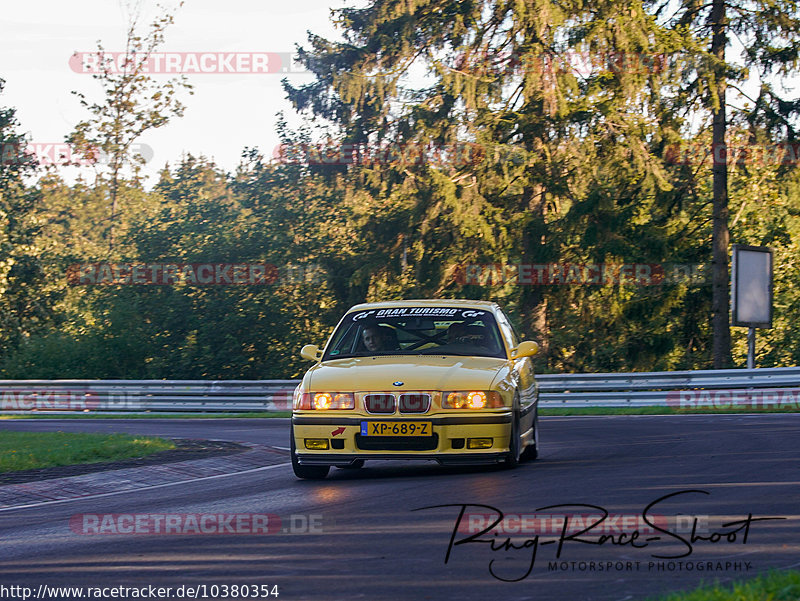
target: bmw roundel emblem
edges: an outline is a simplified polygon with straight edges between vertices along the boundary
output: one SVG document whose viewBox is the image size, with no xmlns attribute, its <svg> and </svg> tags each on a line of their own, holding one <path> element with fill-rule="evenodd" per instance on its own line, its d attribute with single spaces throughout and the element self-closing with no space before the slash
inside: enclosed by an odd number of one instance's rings
<svg viewBox="0 0 800 601">
<path fill-rule="evenodd" d="M 395 382 L 393 382 L 393 386 L 402 386 L 404 383 L 405 382 L 397 381 Z"/>
</svg>

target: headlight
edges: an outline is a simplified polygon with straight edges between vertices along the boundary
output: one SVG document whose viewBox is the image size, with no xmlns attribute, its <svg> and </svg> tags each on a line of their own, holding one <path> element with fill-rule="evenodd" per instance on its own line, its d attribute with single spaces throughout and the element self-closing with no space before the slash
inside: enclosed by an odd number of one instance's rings
<svg viewBox="0 0 800 601">
<path fill-rule="evenodd" d="M 353 393 L 331 392 L 320 392 L 316 393 L 303 393 L 295 403 L 294 408 L 302 410 L 329 410 L 354 409 L 355 401 Z"/>
<path fill-rule="evenodd" d="M 470 409 L 477 410 L 487 408 L 502 408 L 504 405 L 500 393 L 496 391 L 455 391 L 443 393 L 442 400 L 442 409 Z"/>
</svg>

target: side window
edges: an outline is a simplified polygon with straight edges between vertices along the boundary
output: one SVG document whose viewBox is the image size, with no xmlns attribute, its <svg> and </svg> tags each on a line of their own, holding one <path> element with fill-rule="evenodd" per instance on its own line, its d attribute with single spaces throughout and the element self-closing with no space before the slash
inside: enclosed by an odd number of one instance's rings
<svg viewBox="0 0 800 601">
<path fill-rule="evenodd" d="M 508 321 L 509 325 L 512 331 L 513 338 L 515 341 L 515 345 L 517 345 L 522 341 L 522 337 L 521 337 L 511 321 L 509 319 Z"/>
<path fill-rule="evenodd" d="M 355 351 L 356 333 L 358 328 L 353 325 L 351 325 L 341 332 L 337 340 L 332 344 L 328 354 L 332 357 L 334 357 L 340 354 L 350 354 Z"/>
<path fill-rule="evenodd" d="M 502 311 L 498 311 L 497 318 L 498 316 L 498 323 L 504 336 L 509 342 L 512 348 L 518 346 L 519 340 L 517 335 L 506 315 Z"/>
</svg>

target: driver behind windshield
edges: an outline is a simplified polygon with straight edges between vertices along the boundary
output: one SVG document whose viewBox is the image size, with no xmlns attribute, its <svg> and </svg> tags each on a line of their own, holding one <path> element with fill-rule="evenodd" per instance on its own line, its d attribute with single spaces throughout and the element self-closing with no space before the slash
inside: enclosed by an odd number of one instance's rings
<svg viewBox="0 0 800 601">
<path fill-rule="evenodd" d="M 398 349 L 397 335 L 394 329 L 386 326 L 374 325 L 370 325 L 362 330 L 362 340 L 366 349 L 371 352 L 393 351 Z"/>
<path fill-rule="evenodd" d="M 464 340 L 462 340 L 466 333 L 466 325 L 462 322 L 455 322 L 450 325 L 447 330 L 446 339 L 446 344 L 459 344 Z"/>
</svg>

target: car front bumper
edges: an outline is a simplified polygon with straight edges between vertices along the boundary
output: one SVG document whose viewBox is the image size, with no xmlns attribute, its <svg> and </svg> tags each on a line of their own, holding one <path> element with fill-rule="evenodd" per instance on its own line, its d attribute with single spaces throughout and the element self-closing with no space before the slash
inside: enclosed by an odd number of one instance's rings
<svg viewBox="0 0 800 601">
<path fill-rule="evenodd" d="M 352 416 L 332 415 L 320 416 L 311 412 L 296 413 L 291 420 L 297 459 L 301 465 L 350 465 L 360 460 L 434 460 L 442 464 L 491 464 L 502 462 L 506 457 L 512 426 L 512 415 L 510 411 L 476 414 L 416 416 Z M 362 436 L 362 423 L 376 421 L 399 422 L 431 422 L 432 435 L 424 437 L 415 436 Z M 470 439 L 491 439 L 491 446 L 487 448 L 469 448 Z M 306 444 L 309 439 L 327 441 L 328 449 L 309 449 Z"/>
</svg>

